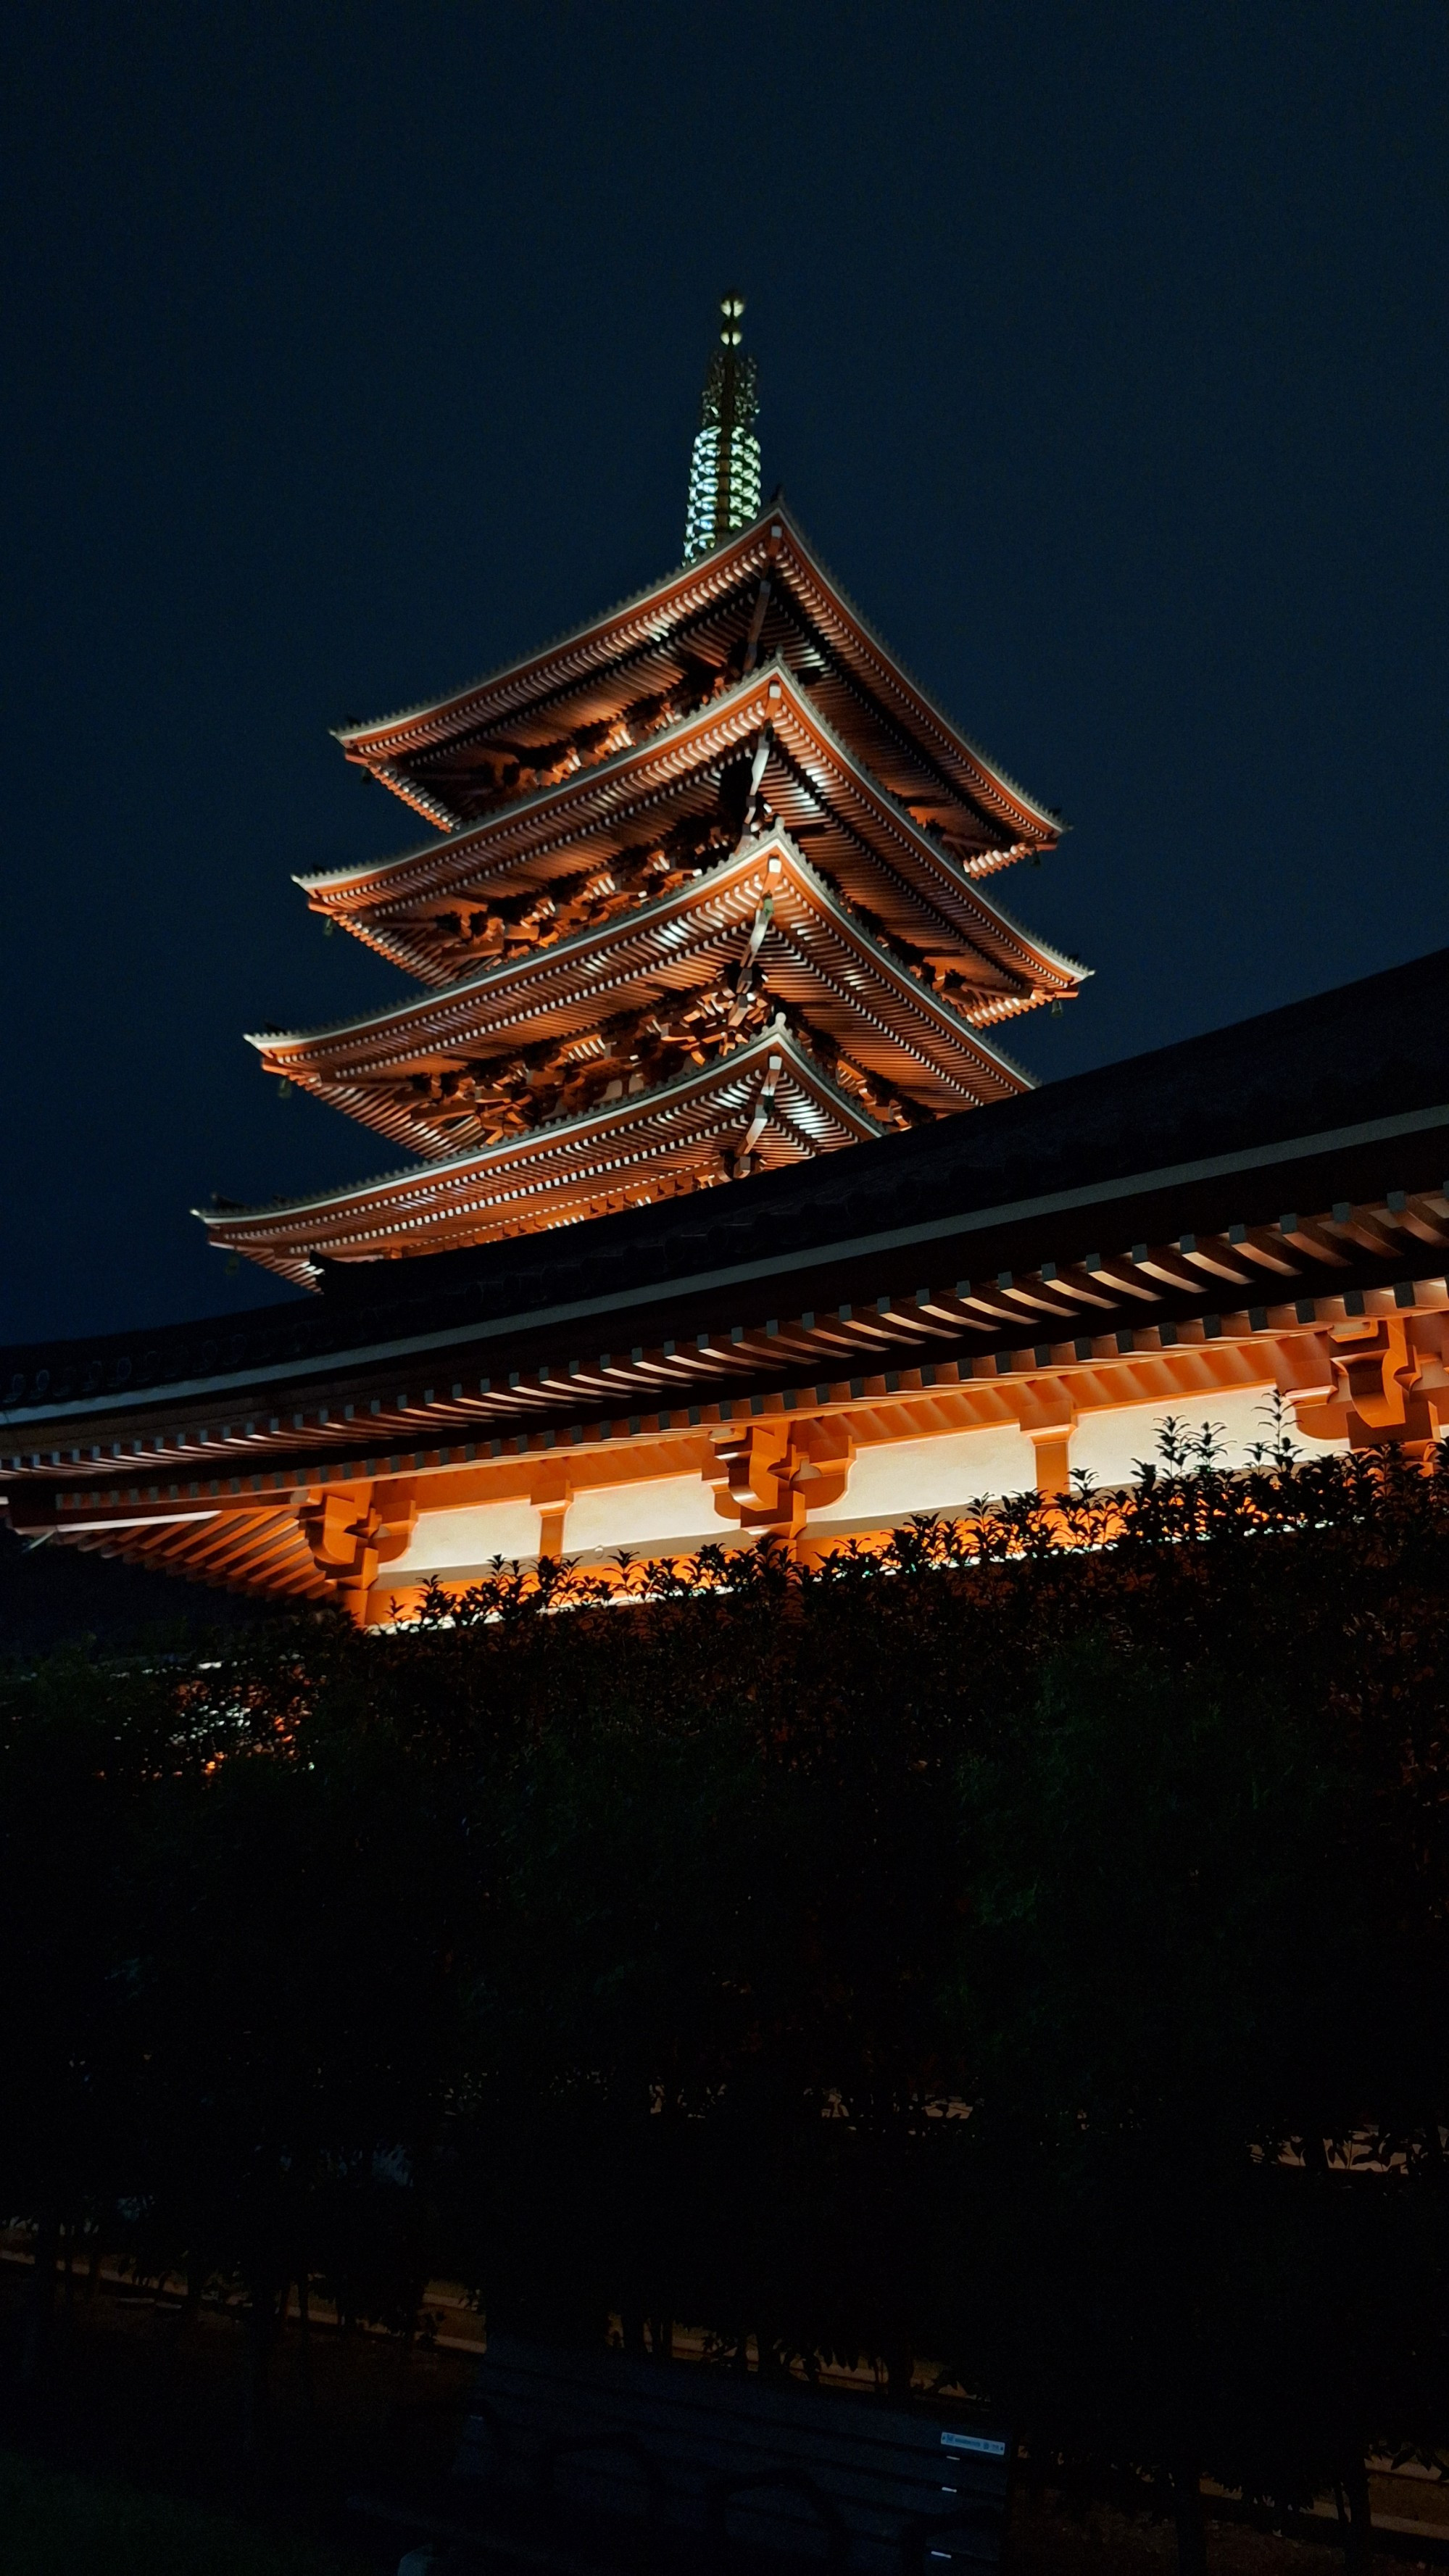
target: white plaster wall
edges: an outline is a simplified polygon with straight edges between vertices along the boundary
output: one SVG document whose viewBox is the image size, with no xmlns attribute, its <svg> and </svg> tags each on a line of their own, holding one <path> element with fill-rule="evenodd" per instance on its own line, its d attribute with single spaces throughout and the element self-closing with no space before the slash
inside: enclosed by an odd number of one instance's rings
<svg viewBox="0 0 1449 2576">
<path fill-rule="evenodd" d="M 539 1544 L 539 1510 L 523 1498 L 420 1512 L 405 1554 L 386 1563 L 379 1570 L 378 1589 L 401 1579 L 421 1580 L 431 1573 L 483 1572 L 496 1556 L 507 1560 L 537 1556 Z"/>
<path fill-rule="evenodd" d="M 963 1513 L 975 1500 L 1035 1490 L 1035 1453 L 1031 1441 L 1012 1425 L 997 1426 L 867 1446 L 856 1455 L 845 1494 L 830 1509 L 808 1516 L 811 1533 L 891 1527 L 919 1512 Z M 621 1547 L 641 1555 L 690 1553 L 707 1542 L 738 1541 L 739 1526 L 715 1517 L 710 1490 L 697 1472 L 583 1490 L 568 1507 L 562 1547 L 569 1557 L 600 1563 Z M 1267 1386 L 1151 1402 L 1084 1415 L 1071 1438 L 1070 1465 L 1087 1467 L 1100 1487 L 1133 1482 L 1136 1461 L 1156 1457 L 1156 1429 L 1169 1413 L 1194 1432 L 1210 1421 L 1222 1427 L 1224 1464 L 1245 1465 L 1251 1445 L 1268 1437 Z M 494 1559 L 534 1558 L 539 1548 L 540 1509 L 521 1498 L 420 1513 L 406 1553 L 380 1569 L 377 1583 L 484 1572 Z M 1290 1432 L 1302 1454 L 1343 1449 L 1346 1441 L 1309 1441 L 1291 1427 Z"/>
<path fill-rule="evenodd" d="M 720 1541 L 739 1534 L 737 1526 L 715 1517 L 711 1490 L 697 1472 L 634 1483 L 585 1489 L 576 1495 L 566 1517 L 563 1546 L 567 1556 L 599 1559 L 624 1546 L 642 1554 L 689 1552 L 709 1540 Z"/>
<path fill-rule="evenodd" d="M 1035 1454 L 1031 1441 L 1014 1426 L 1003 1425 L 866 1446 L 855 1457 L 845 1495 L 827 1511 L 810 1515 L 809 1530 L 823 1532 L 835 1527 L 887 1527 L 906 1522 L 914 1512 L 962 1513 L 974 1500 L 1035 1489 Z"/>
<path fill-rule="evenodd" d="M 1069 1466 L 1088 1468 L 1097 1486 L 1118 1486 L 1136 1482 L 1136 1462 L 1157 1462 L 1157 1430 L 1170 1415 L 1194 1438 L 1210 1423 L 1219 1428 L 1219 1462 L 1232 1469 L 1249 1465 L 1252 1446 L 1270 1440 L 1272 1385 L 1268 1382 L 1258 1387 L 1156 1400 L 1123 1408 L 1084 1413 L 1070 1441 Z M 1298 1433 L 1290 1406 L 1285 1415 L 1285 1430 L 1302 1455 L 1347 1448 L 1347 1441 L 1311 1441 Z"/>
</svg>

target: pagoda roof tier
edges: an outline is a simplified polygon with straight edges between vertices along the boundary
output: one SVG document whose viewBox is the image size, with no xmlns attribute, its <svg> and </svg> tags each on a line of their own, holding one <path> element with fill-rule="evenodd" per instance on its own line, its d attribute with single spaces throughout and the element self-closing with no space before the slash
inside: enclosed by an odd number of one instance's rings
<svg viewBox="0 0 1449 2576">
<path fill-rule="evenodd" d="M 882 1134 L 881 1125 L 829 1077 L 783 1023 L 776 1021 L 723 1059 L 683 1071 L 659 1086 L 491 1143 L 488 1148 L 313 1196 L 242 1211 L 198 1210 L 212 1241 L 299 1283 L 314 1284 L 320 1260 L 378 1260 L 485 1243 L 708 1188 L 748 1170 L 770 1171 Z"/>
<path fill-rule="evenodd" d="M 914 1113 L 944 1114 L 1030 1088 L 1028 1077 L 975 1028 L 945 991 L 911 970 L 868 928 L 778 827 L 751 840 L 719 865 L 590 930 L 420 999 L 315 1032 L 254 1037 L 268 1072 L 295 1082 L 365 1123 L 423 1153 L 449 1154 L 494 1132 L 548 1119 L 577 1101 L 654 1082 L 662 1066 L 730 1051 L 754 1024 L 780 1009 L 881 1123 L 912 1123 Z"/>
<path fill-rule="evenodd" d="M 1087 971 L 1021 927 L 985 891 L 951 849 L 874 776 L 795 672 L 774 661 L 642 742 L 622 745 L 606 760 L 500 807 L 480 823 L 387 861 L 298 878 L 313 907 L 428 983 L 448 985 L 478 961 L 542 946 L 577 926 L 633 906 L 732 847 L 752 805 L 783 822 L 845 898 L 916 957 L 955 964 L 985 1019 L 1074 991 Z"/>
<path fill-rule="evenodd" d="M 542 772 L 555 776 L 610 755 L 618 741 L 665 722 L 767 656 L 778 656 L 808 682 L 825 715 L 887 787 L 966 856 L 987 867 L 1054 844 L 1064 826 L 953 724 L 901 667 L 819 561 L 790 513 L 779 503 L 704 556 L 538 652 L 461 691 L 382 720 L 337 729 L 346 753 L 445 831 L 509 800 Z"/>
</svg>

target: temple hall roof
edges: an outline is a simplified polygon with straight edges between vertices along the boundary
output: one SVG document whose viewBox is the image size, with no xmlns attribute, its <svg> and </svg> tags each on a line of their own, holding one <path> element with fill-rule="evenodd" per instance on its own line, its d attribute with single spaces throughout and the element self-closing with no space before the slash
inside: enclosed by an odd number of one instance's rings
<svg viewBox="0 0 1449 2576">
<path fill-rule="evenodd" d="M 128 1425 L 165 1424 L 183 1409 L 259 1413 L 288 1386 L 299 1403 L 370 1353 L 399 1373 L 411 1351 L 439 1370 L 452 1346 L 523 1355 L 549 1338 L 706 1327 L 893 1288 L 909 1296 L 912 1280 L 1081 1261 L 1090 1249 L 1245 1224 L 1272 1232 L 1287 1213 L 1345 1203 L 1341 1251 L 1386 1277 L 1444 1260 L 1416 1236 L 1415 1193 L 1444 1194 L 1449 1168 L 1449 950 L 927 1128 L 679 1202 L 603 1215 L 588 1227 L 385 1264 L 325 1263 L 322 1295 L 184 1324 L 0 1352 L 0 1401 L 13 1449 L 37 1454 L 37 1473 L 79 1441 L 115 1443 Z M 1374 1254 L 1359 1242 L 1349 1201 L 1381 1198 Z M 1311 1271 L 1312 1252 L 1277 1254 Z"/>
</svg>

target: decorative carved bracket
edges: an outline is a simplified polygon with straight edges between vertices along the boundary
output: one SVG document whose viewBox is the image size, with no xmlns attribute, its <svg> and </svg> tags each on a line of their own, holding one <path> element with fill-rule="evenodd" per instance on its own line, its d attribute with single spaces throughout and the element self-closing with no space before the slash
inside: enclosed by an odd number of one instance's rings
<svg viewBox="0 0 1449 2576">
<path fill-rule="evenodd" d="M 417 1502 L 410 1502 L 399 1515 L 384 1523 L 373 1500 L 371 1483 L 309 1489 L 298 1508 L 298 1522 L 317 1569 L 332 1587 L 337 1598 L 360 1624 L 365 1618 L 367 1598 L 377 1578 L 380 1564 L 403 1554 L 417 1519 Z"/>
<path fill-rule="evenodd" d="M 783 1417 L 768 1417 L 716 1434 L 714 1465 L 705 1471 L 718 1516 L 755 1532 L 793 1538 L 803 1529 L 808 1511 L 827 1507 L 844 1496 L 855 1451 L 854 1439 L 843 1423 L 830 1419 L 795 1422 Z"/>
<path fill-rule="evenodd" d="M 1365 1318 L 1332 1327 L 1328 1341 L 1334 1391 L 1325 1403 L 1297 1405 L 1296 1420 L 1307 1437 L 1350 1439 L 1352 1447 L 1433 1440 L 1449 1421 L 1449 1374 L 1443 1358 L 1443 1318 L 1393 1315 L 1376 1319 Z"/>
</svg>

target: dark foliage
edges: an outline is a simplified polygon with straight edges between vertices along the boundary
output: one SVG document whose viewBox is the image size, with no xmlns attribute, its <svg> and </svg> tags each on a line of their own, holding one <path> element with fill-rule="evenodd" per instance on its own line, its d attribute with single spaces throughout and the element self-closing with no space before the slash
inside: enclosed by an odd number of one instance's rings
<svg viewBox="0 0 1449 2576">
<path fill-rule="evenodd" d="M 57 1656 L 14 1672 L 0 1699 L 0 1939 L 9 2001 L 0 2196 L 37 2228 L 36 2360 L 57 2231 L 84 2225 L 147 2267 L 245 2285 L 256 2403 L 286 2283 L 319 2281 L 345 2312 L 410 2331 L 430 2273 L 464 2278 L 496 2322 L 643 2343 L 682 2319 L 768 2370 L 869 2357 L 898 2388 L 919 2360 L 1010 2413 L 1046 2447 L 1287 2497 L 1359 2471 L 1368 2446 L 1435 2451 L 1446 2430 L 1446 2272 L 1449 1464 L 1379 1453 L 1301 1463 L 1277 1446 L 1241 1477 L 1169 1442 L 1132 1495 L 1003 1506 L 802 1572 L 771 1550 L 626 1571 L 622 1599 L 560 1568 L 508 1569 L 387 1639 L 320 1618 L 244 1636 L 222 1660 Z"/>
</svg>

